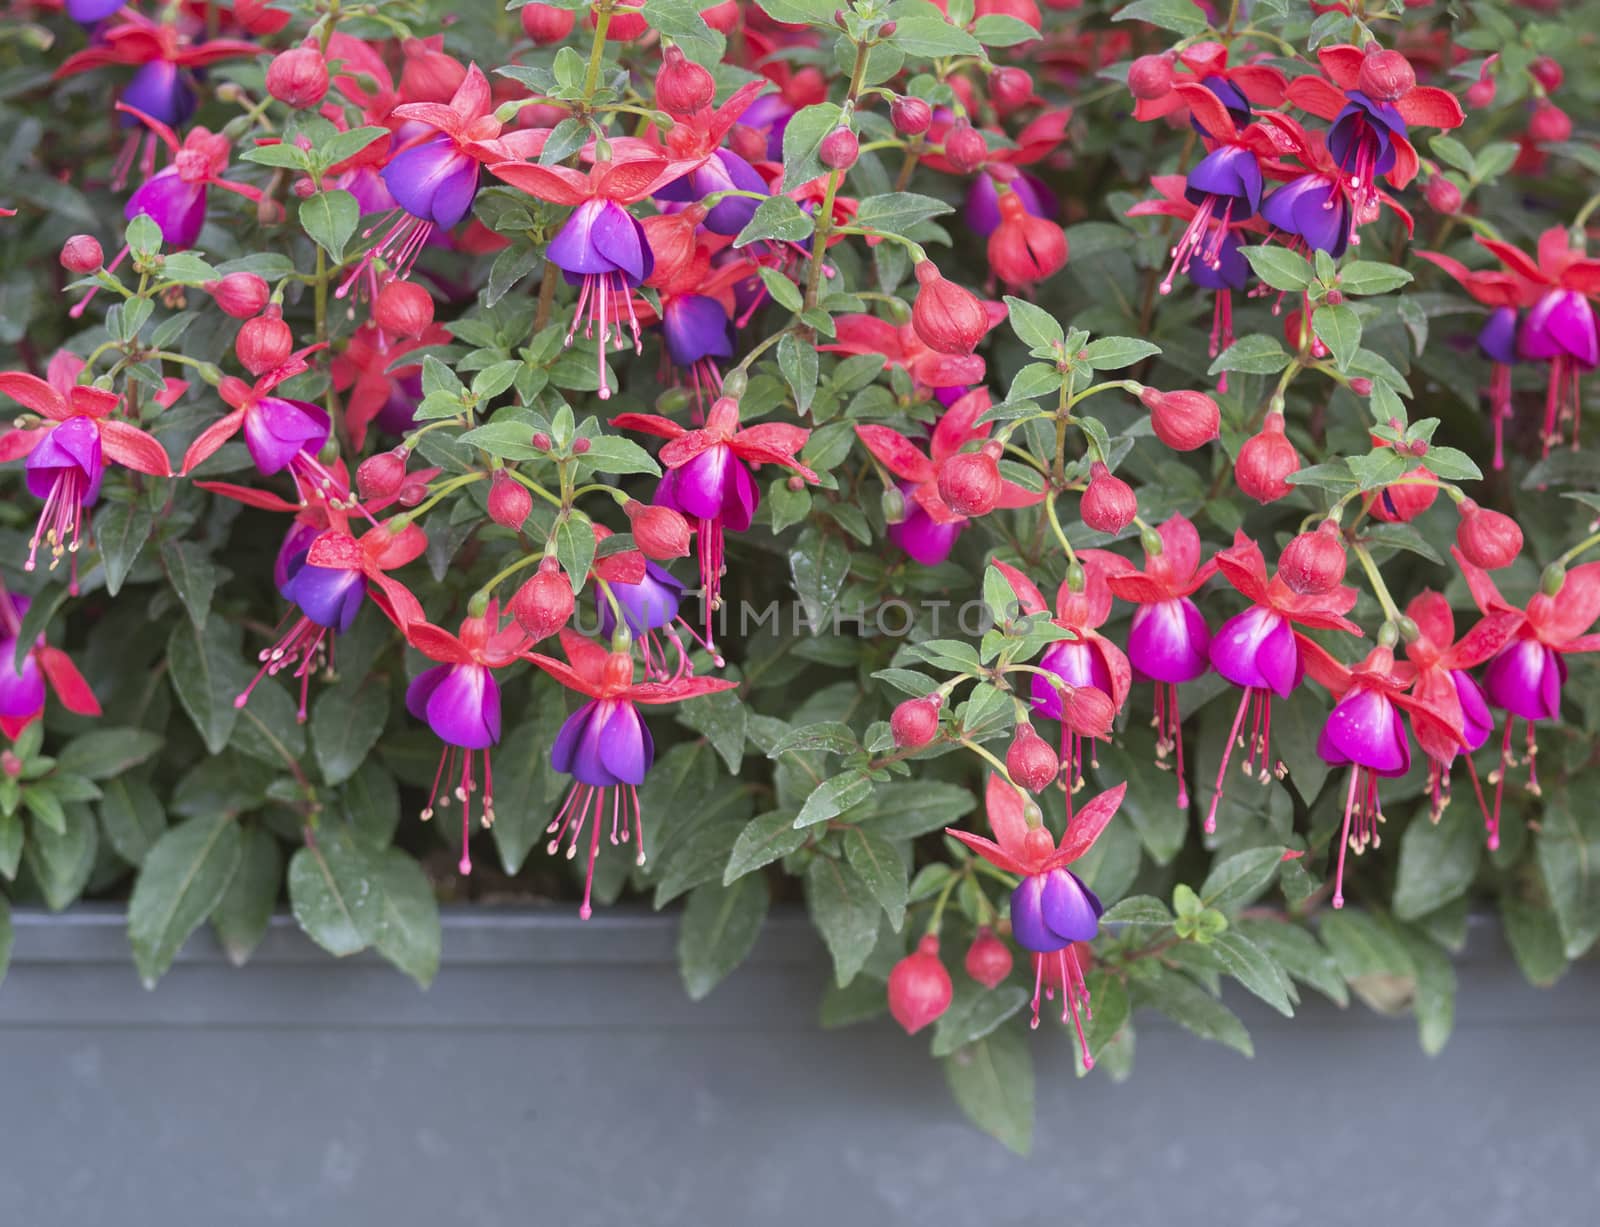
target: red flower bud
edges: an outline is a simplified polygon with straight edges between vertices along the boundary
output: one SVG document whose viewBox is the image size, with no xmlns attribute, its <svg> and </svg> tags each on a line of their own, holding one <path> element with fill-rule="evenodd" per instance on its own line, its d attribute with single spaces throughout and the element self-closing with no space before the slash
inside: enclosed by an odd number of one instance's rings
<svg viewBox="0 0 1600 1227">
<path fill-rule="evenodd" d="M 1117 711 L 1116 704 L 1108 694 L 1094 686 L 1080 686 L 1062 691 L 1062 721 L 1070 731 L 1081 737 L 1102 738 L 1109 736 Z"/>
<path fill-rule="evenodd" d="M 1463 499 L 1458 508 L 1461 518 L 1457 528 L 1456 541 L 1461 553 L 1468 561 L 1485 570 L 1496 570 L 1509 565 L 1519 556 L 1523 543 L 1523 533 L 1514 520 L 1500 512 L 1484 509 L 1470 499 Z"/>
<path fill-rule="evenodd" d="M 546 558 L 541 563 L 537 572 L 520 586 L 509 602 L 509 610 L 515 620 L 533 640 L 540 641 L 560 631 L 571 618 L 575 603 L 570 584 L 554 559 Z"/>
<path fill-rule="evenodd" d="M 1485 75 L 1471 85 L 1465 93 L 1465 100 L 1469 107 L 1476 109 L 1486 108 L 1493 103 L 1496 93 L 1496 82 L 1492 77 Z"/>
<path fill-rule="evenodd" d="M 1001 494 L 1002 482 L 996 459 L 982 451 L 955 454 L 941 463 L 937 472 L 937 488 L 940 496 L 949 507 L 960 515 L 973 517 L 985 515 L 994 508 Z"/>
<path fill-rule="evenodd" d="M 724 0 L 722 2 L 700 10 L 700 15 L 707 25 L 723 34 L 730 34 L 738 23 L 741 15 L 739 0 Z M 697 5 L 703 0 L 697 0 Z"/>
<path fill-rule="evenodd" d="M 849 127 L 841 125 L 830 132 L 823 138 L 818 150 L 818 158 L 824 166 L 834 170 L 847 170 L 855 164 L 859 153 L 859 142 L 857 136 Z"/>
<path fill-rule="evenodd" d="M 937 937 L 930 935 L 921 939 L 916 952 L 897 963 L 891 972 L 888 983 L 888 1004 L 892 1016 L 910 1035 L 939 1018 L 948 1009 L 953 993 L 952 981 L 938 956 L 939 945 Z"/>
<path fill-rule="evenodd" d="M 1340 584 L 1344 576 L 1347 563 L 1342 535 L 1338 525 L 1333 520 L 1324 520 L 1315 530 L 1299 534 L 1286 545 L 1279 559 L 1278 574 L 1291 590 L 1302 595 L 1317 595 L 1328 592 Z"/>
<path fill-rule="evenodd" d="M 1349 388 L 1353 394 L 1364 397 L 1371 395 L 1373 385 L 1369 378 L 1357 376 L 1349 379 Z"/>
<path fill-rule="evenodd" d="M 1172 89 L 1174 83 L 1173 58 L 1167 54 L 1146 54 L 1135 59 L 1129 69 L 1128 86 L 1135 99 L 1152 101 L 1165 97 Z"/>
<path fill-rule="evenodd" d="M 1431 208 L 1442 214 L 1453 215 L 1460 209 L 1463 197 L 1459 187 L 1443 173 L 1436 173 L 1428 181 L 1424 188 L 1424 197 Z"/>
<path fill-rule="evenodd" d="M 1547 56 L 1539 56 L 1529 67 L 1530 73 L 1546 92 L 1554 92 L 1560 88 L 1564 80 L 1564 73 L 1560 64 Z"/>
<path fill-rule="evenodd" d="M 1013 965 L 1013 957 L 1008 946 L 996 937 L 988 927 L 981 927 L 966 953 L 964 964 L 967 975 L 991 991 L 1010 975 Z"/>
<path fill-rule="evenodd" d="M 1036 0 L 976 0 L 974 7 L 974 16 L 980 19 L 987 16 L 1007 16 L 1023 22 L 1036 31 L 1041 30 L 1042 20 Z"/>
<path fill-rule="evenodd" d="M 651 559 L 664 560 L 687 556 L 690 550 L 690 529 L 684 516 L 673 508 L 657 505 L 647 505 L 631 499 L 623 508 L 629 519 L 634 540 L 641 552 Z"/>
<path fill-rule="evenodd" d="M 1247 440 L 1241 448 L 1235 464 L 1235 477 L 1239 490 L 1264 505 L 1286 496 L 1293 488 L 1285 479 L 1302 467 L 1301 460 L 1285 433 L 1285 423 L 1282 413 L 1269 413 L 1260 433 Z"/>
<path fill-rule="evenodd" d="M 549 451 L 552 446 L 552 441 L 549 435 L 541 431 L 533 433 L 530 440 L 531 446 L 542 451 Z"/>
<path fill-rule="evenodd" d="M 896 132 L 903 136 L 913 136 L 922 134 L 928 130 L 932 121 L 932 110 L 930 104 L 920 98 L 909 96 L 896 97 L 890 108 L 890 118 Z"/>
<path fill-rule="evenodd" d="M 896 746 L 907 749 L 919 749 L 929 744 L 937 736 L 941 702 L 935 694 L 919 698 L 906 699 L 893 710 L 890 721 L 891 734 Z"/>
<path fill-rule="evenodd" d="M 746 161 L 752 164 L 766 160 L 767 138 L 760 130 L 736 123 L 730 130 L 727 141 L 728 148 Z M 671 131 L 676 129 L 669 130 L 669 145 Z"/>
<path fill-rule="evenodd" d="M 1438 486 L 1425 468 L 1420 466 L 1408 472 L 1407 477 L 1415 480 L 1388 485 L 1376 493 L 1365 496 L 1364 502 L 1374 518 L 1388 522 L 1407 522 L 1419 516 L 1432 505 L 1438 495 Z"/>
<path fill-rule="evenodd" d="M 1013 285 L 1031 285 L 1059 271 L 1068 260 L 1068 244 L 1064 231 L 1055 223 L 1028 213 L 1019 194 L 1008 191 L 999 196 L 998 205 L 1002 220 L 988 238 L 987 249 L 990 266 L 1001 280 Z"/>
<path fill-rule="evenodd" d="M 268 7 L 270 0 L 233 0 L 233 19 L 252 35 L 263 36 L 274 34 L 282 30 L 289 23 L 290 15 L 287 11 Z"/>
<path fill-rule="evenodd" d="M 62 246 L 59 258 L 61 266 L 69 272 L 77 274 L 88 274 L 96 271 L 103 266 L 103 249 L 98 240 L 90 235 L 78 234 L 70 237 Z"/>
<path fill-rule="evenodd" d="M 999 110 L 1008 111 L 1026 104 L 1033 97 L 1033 81 L 1029 73 L 1020 68 L 1007 66 L 994 69 L 988 78 L 987 89 L 990 100 Z"/>
<path fill-rule="evenodd" d="M 1376 102 L 1394 102 L 1416 86 L 1415 71 L 1402 53 L 1392 50 L 1372 50 L 1365 56 L 1358 77 L 1358 89 Z"/>
<path fill-rule="evenodd" d="M 1085 525 L 1096 531 L 1113 535 L 1120 534 L 1137 516 L 1137 498 L 1131 486 L 1112 474 L 1103 462 L 1096 461 L 1091 465 L 1089 482 L 1080 502 L 1080 517 Z"/>
<path fill-rule="evenodd" d="M 606 33 L 607 42 L 629 42 L 642 38 L 649 29 L 647 20 L 638 11 L 628 11 L 628 7 L 636 10 L 642 6 L 642 0 L 621 0 L 621 4 L 614 11 Z M 598 27 L 597 9 L 591 7 L 587 22 L 591 29 Z"/>
<path fill-rule="evenodd" d="M 912 310 L 912 321 L 915 332 L 924 343 L 940 354 L 970 355 L 989 329 L 988 317 L 981 301 L 969 291 L 943 277 L 932 260 L 925 260 L 914 267 L 920 289 Z"/>
<path fill-rule="evenodd" d="M 487 502 L 489 516 L 495 523 L 513 530 L 520 530 L 532 508 L 532 497 L 528 490 L 515 480 L 504 470 L 497 470 L 492 477 Z"/>
<path fill-rule="evenodd" d="M 311 108 L 320 103 L 328 91 L 330 80 L 327 64 L 321 51 L 316 46 L 302 46 L 279 53 L 268 67 L 266 75 L 266 88 L 271 96 L 297 110 Z"/>
<path fill-rule="evenodd" d="M 420 286 L 407 281 L 393 280 L 383 287 L 373 304 L 372 315 L 375 322 L 385 331 L 402 337 L 417 338 L 432 324 L 434 317 L 434 303 L 428 292 Z"/>
<path fill-rule="evenodd" d="M 1573 127 L 1571 119 L 1560 107 L 1548 102 L 1541 102 L 1535 108 L 1529 121 L 1528 135 L 1539 144 L 1564 142 L 1571 137 Z"/>
<path fill-rule="evenodd" d="M 578 437 L 572 442 L 571 449 L 573 454 L 579 456 L 586 454 L 591 450 L 592 444 L 591 440 L 586 437 Z"/>
<path fill-rule="evenodd" d="M 265 280 L 256 274 L 244 272 L 229 273 L 219 280 L 206 283 L 204 287 L 224 313 L 235 319 L 249 319 L 265 309 L 270 299 L 270 288 Z"/>
<path fill-rule="evenodd" d="M 401 447 L 368 457 L 359 464 L 356 473 L 357 492 L 363 501 L 392 499 L 399 491 L 406 477 L 406 469 L 409 453 L 405 448 Z"/>
<path fill-rule="evenodd" d="M 951 126 L 946 135 L 944 143 L 944 156 L 958 173 L 968 174 L 982 166 L 988 155 L 987 140 L 964 119 Z"/>
<path fill-rule="evenodd" d="M 534 3 L 524 6 L 520 11 L 520 21 L 525 34 L 539 46 L 550 45 L 561 41 L 571 32 L 575 23 L 575 12 L 544 4 Z"/>
<path fill-rule="evenodd" d="M 662 66 L 656 76 L 656 105 L 674 116 L 690 116 L 711 102 L 715 93 L 715 79 L 706 68 L 687 59 L 679 48 L 671 46 L 664 52 Z"/>
<path fill-rule="evenodd" d="M 1192 391 L 1163 392 L 1146 386 L 1140 394 L 1140 401 L 1150 410 L 1152 426 L 1157 437 L 1176 451 L 1192 451 L 1219 436 L 1220 414 L 1214 399 L 1204 394 Z"/>
<path fill-rule="evenodd" d="M 447 103 L 466 76 L 466 67 L 448 54 L 431 46 L 423 39 L 411 38 L 403 41 L 401 47 L 404 57 L 399 92 L 409 103 L 425 101 Z"/>
<path fill-rule="evenodd" d="M 1005 758 L 1007 771 L 1013 781 L 1032 792 L 1039 792 L 1055 781 L 1060 765 L 1056 752 L 1040 737 L 1028 723 L 1019 723 Z"/>
<path fill-rule="evenodd" d="M 284 364 L 293 349 L 293 336 L 288 326 L 283 322 L 278 307 L 269 307 L 260 315 L 247 321 L 241 328 L 235 343 L 235 352 L 242 365 L 253 375 L 262 375 Z"/>
</svg>

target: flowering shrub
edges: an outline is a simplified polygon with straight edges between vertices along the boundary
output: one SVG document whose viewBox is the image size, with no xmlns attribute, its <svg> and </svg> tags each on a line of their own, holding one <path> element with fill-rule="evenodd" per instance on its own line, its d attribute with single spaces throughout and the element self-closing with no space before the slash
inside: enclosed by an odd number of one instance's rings
<svg viewBox="0 0 1600 1227">
<path fill-rule="evenodd" d="M 1491 899 L 1527 976 L 1547 984 L 1600 936 L 1600 812 L 1582 803 L 1600 707 L 1583 678 L 1600 604 L 1600 475 L 1578 429 L 1597 344 L 1600 261 L 1584 254 L 1600 154 L 1568 117 L 1595 118 L 1577 5 L 1136 1 L 1020 0 L 578 0 L 490 5 L 12 0 L 0 38 L 3 397 L 0 646 L 0 870 L 13 903 L 126 897 L 134 963 L 152 984 L 202 923 L 243 963 L 283 897 L 304 931 L 336 956 L 372 947 L 425 985 L 439 964 L 438 900 L 514 896 L 682 904 L 680 954 L 687 991 L 704 996 L 749 953 L 772 903 L 803 901 L 833 960 L 825 1024 L 889 1015 L 932 1040 L 958 1102 L 984 1129 L 1025 1148 L 1032 1114 L 1030 1044 L 1071 1042 L 1081 1070 L 1129 1071 L 1138 1007 L 1248 1054 L 1249 1035 L 1217 993 L 1226 980 L 1290 1015 L 1304 990 L 1415 1011 L 1426 1050 L 1444 1044 L 1469 910 Z M 1068 1039 L 1027 1033 L 1057 1013 Z"/>
</svg>

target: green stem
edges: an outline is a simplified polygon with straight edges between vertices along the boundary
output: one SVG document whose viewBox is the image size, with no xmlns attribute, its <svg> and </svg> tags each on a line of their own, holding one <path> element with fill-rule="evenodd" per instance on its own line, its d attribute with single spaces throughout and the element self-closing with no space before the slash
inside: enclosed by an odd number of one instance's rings
<svg viewBox="0 0 1600 1227">
<path fill-rule="evenodd" d="M 1398 624 L 1402 616 L 1379 571 L 1366 548 L 1359 543 L 1351 542 L 1350 549 L 1361 565 L 1388 621 Z"/>
<path fill-rule="evenodd" d="M 1055 492 L 1051 492 L 1044 501 L 1049 522 L 1053 532 L 1066 555 L 1070 565 L 1077 565 L 1075 553 L 1067 539 L 1061 524 L 1055 504 Z"/>
<path fill-rule="evenodd" d="M 608 30 L 613 14 L 613 7 L 610 0 L 601 0 L 595 10 L 596 16 L 596 24 L 594 37 L 585 77 L 583 94 L 586 105 L 596 91 Z"/>
</svg>

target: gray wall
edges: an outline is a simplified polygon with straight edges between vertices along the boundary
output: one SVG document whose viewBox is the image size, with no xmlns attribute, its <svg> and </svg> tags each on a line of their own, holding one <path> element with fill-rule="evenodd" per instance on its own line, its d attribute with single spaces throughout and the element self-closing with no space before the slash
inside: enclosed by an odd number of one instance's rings
<svg viewBox="0 0 1600 1227">
<path fill-rule="evenodd" d="M 588 922 L 552 913 L 446 913 L 444 971 L 427 994 L 376 961 L 333 962 L 279 921 L 251 967 L 236 972 L 201 935 L 153 994 L 141 990 L 127 957 L 120 915 L 84 909 L 59 918 L 19 913 L 14 962 L 0 994 L 0 1216 L 20 1227 L 479 1225 L 590 1227 L 1013 1224 L 1474 1227 L 1594 1224 L 1600 1191 L 1600 966 L 1581 964 L 1552 992 L 1526 988 L 1490 931 L 1478 932 L 1462 966 L 1456 1035 L 1441 1058 L 1422 1057 L 1411 1025 L 1309 999 L 1296 1021 L 1241 1006 L 1256 1038 L 1253 1062 L 1147 1019 L 1130 1083 L 1072 1077 L 1067 1033 L 1047 1024 L 1035 1039 L 1041 1075 L 1035 1158 L 1022 1161 L 963 1124 L 922 1041 L 882 1026 L 825 1034 L 813 1025 L 824 970 L 802 917 L 776 916 L 752 961 L 699 1007 L 683 998 L 673 962 L 674 924 L 623 912 Z"/>
</svg>

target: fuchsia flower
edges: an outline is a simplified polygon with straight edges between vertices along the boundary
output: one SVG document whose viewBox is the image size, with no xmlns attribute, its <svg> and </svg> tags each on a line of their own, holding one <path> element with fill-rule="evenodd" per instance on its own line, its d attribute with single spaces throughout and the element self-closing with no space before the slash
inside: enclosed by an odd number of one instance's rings
<svg viewBox="0 0 1600 1227">
<path fill-rule="evenodd" d="M 988 440 L 992 426 L 974 424 L 992 406 L 989 392 L 983 387 L 960 396 L 945 412 L 935 426 L 926 451 L 890 427 L 874 424 L 857 425 L 855 432 L 877 461 L 899 480 L 897 486 L 906 501 L 904 518 L 888 527 L 888 538 L 919 564 L 932 567 L 946 560 L 969 519 L 951 508 L 939 493 L 938 479 L 941 466 L 973 444 Z M 997 507 L 1016 508 L 1038 504 L 1044 495 L 1003 479 Z"/>
<path fill-rule="evenodd" d="M 720 581 L 725 569 L 724 532 L 744 532 L 749 526 L 760 496 L 748 465 L 774 464 L 788 469 L 813 484 L 818 476 L 795 457 L 809 440 L 809 430 L 783 423 L 768 422 L 740 428 L 738 402 L 725 396 L 713 404 L 704 427 L 691 430 L 656 414 L 624 413 L 612 418 L 611 425 L 668 438 L 658 457 L 667 471 L 658 486 L 654 502 L 675 509 L 697 523 L 700 574 L 706 601 L 706 642 L 712 644 L 712 613 L 720 607 Z"/>
<path fill-rule="evenodd" d="M 1081 805 L 1058 843 L 1042 824 L 1039 810 L 1012 784 L 997 773 L 988 777 L 985 809 L 995 841 L 949 827 L 946 832 L 998 868 L 1022 877 L 1011 896 L 1010 913 L 1013 937 L 1034 956 L 1035 989 L 1032 1001 L 1033 1026 L 1037 1028 L 1046 961 L 1053 955 L 1063 991 L 1063 1024 L 1070 1018 L 1076 1028 L 1085 1067 L 1094 1067 L 1079 1016 L 1080 1000 L 1087 1011 L 1089 995 L 1074 943 L 1089 942 L 1097 935 L 1099 919 L 1104 910 L 1098 898 L 1067 866 L 1087 853 L 1118 810 L 1128 785 L 1123 782 Z"/>
<path fill-rule="evenodd" d="M 858 314 L 835 317 L 836 336 L 833 341 L 818 345 L 819 351 L 855 355 L 882 355 L 889 365 L 901 367 L 911 375 L 918 396 L 923 399 L 936 394 L 943 404 L 951 404 L 984 378 L 986 367 L 984 359 L 976 354 L 953 355 L 935 351 L 924 342 L 910 323 L 898 326 L 873 315 Z M 990 331 L 1006 318 L 1005 304 L 984 301 Z"/>
<path fill-rule="evenodd" d="M 75 556 L 89 524 L 89 510 L 97 500 L 107 461 L 150 476 L 171 477 L 170 461 L 159 442 L 140 428 L 109 416 L 121 406 L 121 398 L 108 390 L 72 382 L 72 359 L 51 362 L 52 383 L 23 372 L 0 372 L 0 390 L 45 420 L 19 419 L 19 426 L 0 436 L 0 463 L 25 457 L 27 489 L 45 502 L 32 537 L 25 570 L 33 571 L 41 541 L 50 549 L 52 570 L 68 552 Z"/>
<path fill-rule="evenodd" d="M 1176 54 L 1174 68 L 1184 70 L 1181 75 L 1176 74 L 1167 91 L 1154 98 L 1139 97 L 1133 114 L 1137 120 L 1146 121 L 1181 111 L 1190 106 L 1189 96 L 1178 91 L 1176 87 L 1183 84 L 1201 84 L 1211 91 L 1239 124 L 1249 123 L 1253 106 L 1272 108 L 1281 104 L 1285 96 L 1286 78 L 1276 69 L 1260 64 L 1228 65 L 1228 48 L 1222 43 L 1205 41 L 1191 44 Z M 1193 117 L 1198 125 L 1204 125 L 1203 117 Z"/>
<path fill-rule="evenodd" d="M 1145 553 L 1145 571 L 1115 571 L 1105 577 L 1112 595 L 1137 605 L 1127 639 L 1127 655 L 1134 671 L 1154 682 L 1158 761 L 1163 763 L 1168 752 L 1175 752 L 1178 808 L 1187 809 L 1189 803 L 1183 761 L 1178 685 L 1203 677 L 1209 667 L 1210 630 L 1190 596 L 1216 573 L 1216 560 L 1201 562 L 1199 534 L 1188 519 L 1176 513 L 1157 529 L 1162 546 L 1158 554 Z"/>
<path fill-rule="evenodd" d="M 477 788 L 473 757 L 480 754 L 483 776 L 481 823 L 486 829 L 494 820 L 492 773 L 489 752 L 502 736 L 500 688 L 492 672 L 515 662 L 528 640 L 515 621 L 501 629 L 498 602 L 491 601 L 482 616 L 466 616 L 456 636 L 422 619 L 414 597 L 407 593 L 409 605 L 396 604 L 394 619 L 410 645 L 437 664 L 413 678 L 406 692 L 406 709 L 445 743 L 428 804 L 420 816 L 426 822 L 453 797 L 462 804 L 462 848 L 459 870 L 470 875 L 471 795 Z M 456 785 L 441 793 L 440 782 L 453 775 Z M 350 547 L 340 544 L 337 557 L 347 557 Z M 455 763 L 460 750 L 459 771 Z"/>
<path fill-rule="evenodd" d="M 574 857 L 586 822 L 590 832 L 585 892 L 578 914 L 586 920 L 592 914 L 591 895 L 606 806 L 611 809 L 611 844 L 635 841 L 637 864 L 646 863 L 638 791 L 654 760 L 654 743 L 636 705 L 678 702 L 735 688 L 735 682 L 687 675 L 668 682 L 633 682 L 634 660 L 630 651 L 608 650 L 570 630 L 561 631 L 561 643 L 570 664 L 534 652 L 525 657 L 568 688 L 590 699 L 566 720 L 550 750 L 554 770 L 573 776 L 574 785 L 563 807 L 549 827 L 548 853 L 554 855 L 566 838 L 568 859 Z"/>
<path fill-rule="evenodd" d="M 1204 828 L 1213 833 L 1229 760 L 1240 735 L 1247 710 L 1254 710 L 1245 773 L 1255 772 L 1263 784 L 1282 772 L 1281 764 L 1273 765 L 1270 743 L 1272 694 L 1286 699 L 1302 679 L 1305 669 L 1303 649 L 1312 642 L 1295 630 L 1297 625 L 1315 629 L 1338 629 L 1360 636 L 1361 628 L 1343 616 L 1354 606 L 1358 594 L 1352 586 L 1339 585 L 1319 594 L 1296 594 L 1278 574 L 1269 578 L 1259 545 L 1238 531 L 1232 548 L 1219 552 L 1214 560 L 1221 575 L 1253 605 L 1224 623 L 1212 639 L 1208 653 L 1212 668 L 1243 691 L 1225 746 Z"/>
<path fill-rule="evenodd" d="M 65 652 L 48 645 L 42 634 L 24 655 L 19 667 L 16 658 L 21 625 L 31 606 L 29 597 L 10 594 L 0 583 L 0 731 L 14 742 L 26 727 L 42 714 L 46 700 L 46 683 L 68 710 L 79 715 L 100 716 L 101 709 L 87 682 Z"/>
</svg>

